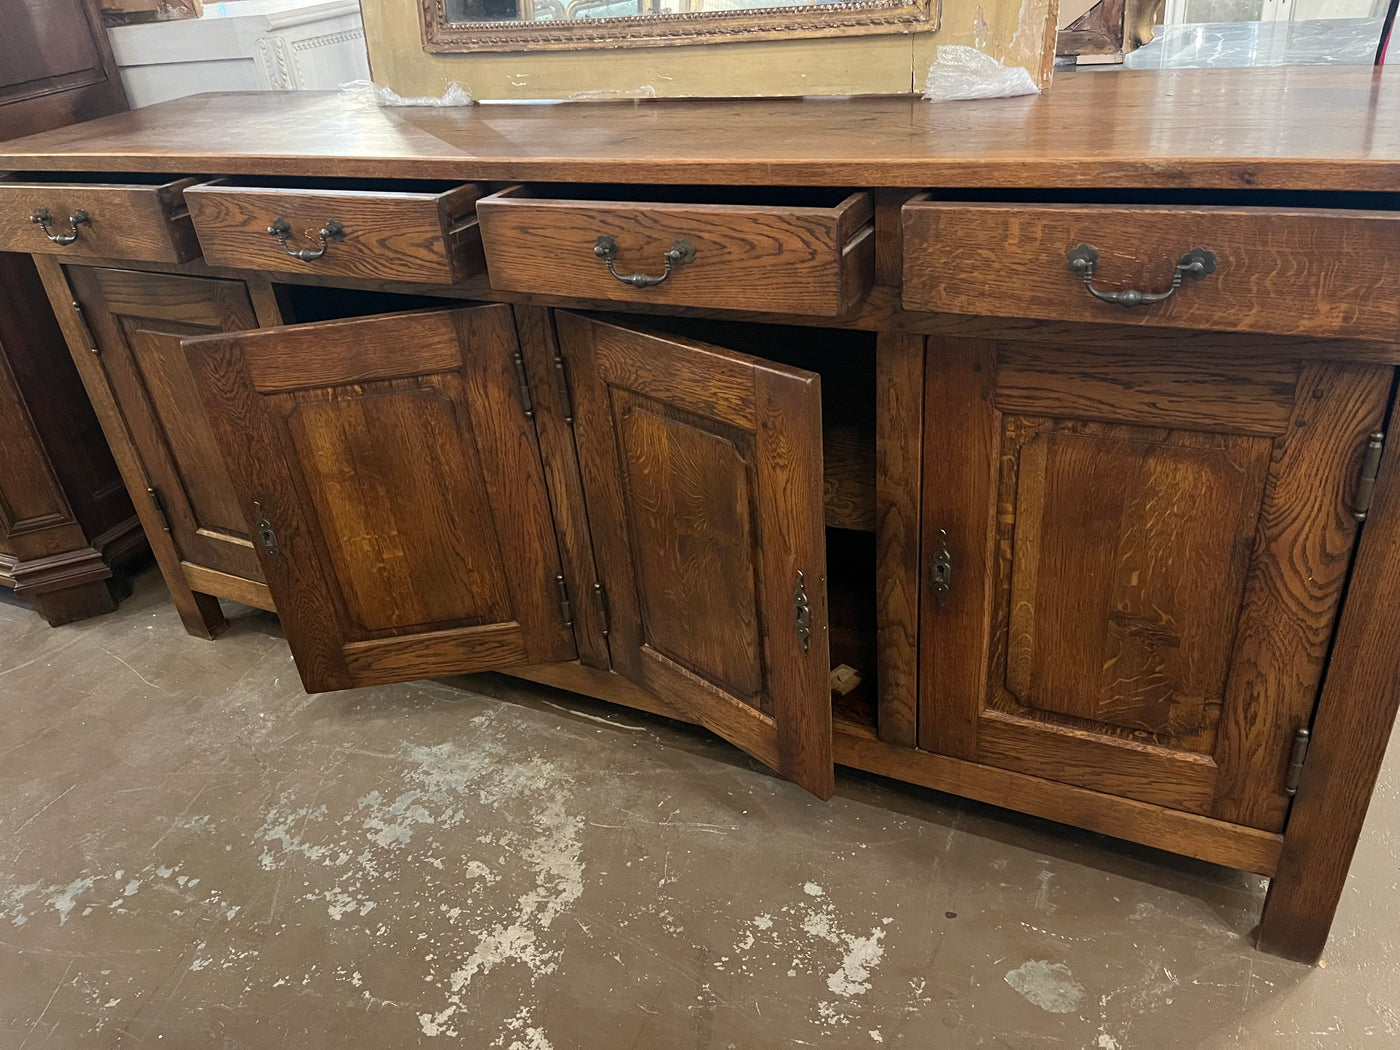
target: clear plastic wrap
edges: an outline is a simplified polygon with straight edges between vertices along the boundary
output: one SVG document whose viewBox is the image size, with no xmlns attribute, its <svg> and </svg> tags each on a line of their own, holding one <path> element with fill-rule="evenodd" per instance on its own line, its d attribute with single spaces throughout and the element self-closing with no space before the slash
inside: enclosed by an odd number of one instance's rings
<svg viewBox="0 0 1400 1050">
<path fill-rule="evenodd" d="M 974 47 L 962 45 L 944 45 L 938 47 L 927 77 L 923 99 L 931 101 L 946 101 L 1010 97 L 1041 92 L 1025 67 L 1009 67 Z"/>
<path fill-rule="evenodd" d="M 474 101 L 468 91 L 455 81 L 451 82 L 440 97 L 403 97 L 390 89 L 376 84 L 368 80 L 356 80 L 339 85 L 340 96 L 351 104 L 368 108 L 381 107 L 457 107 L 474 105 Z"/>
</svg>

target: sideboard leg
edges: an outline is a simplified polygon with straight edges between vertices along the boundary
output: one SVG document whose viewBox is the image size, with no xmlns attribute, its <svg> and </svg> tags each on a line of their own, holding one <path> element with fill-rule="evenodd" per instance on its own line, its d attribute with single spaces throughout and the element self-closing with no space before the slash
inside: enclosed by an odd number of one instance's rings
<svg viewBox="0 0 1400 1050">
<path fill-rule="evenodd" d="M 1371 509 L 1365 524 L 1313 726 L 1310 747 L 1285 831 L 1283 854 L 1266 899 L 1258 939 L 1260 950 L 1311 964 L 1321 959 L 1400 703 L 1400 505 L 1400 441 L 1392 437 L 1393 447 L 1384 457 Z"/>
</svg>

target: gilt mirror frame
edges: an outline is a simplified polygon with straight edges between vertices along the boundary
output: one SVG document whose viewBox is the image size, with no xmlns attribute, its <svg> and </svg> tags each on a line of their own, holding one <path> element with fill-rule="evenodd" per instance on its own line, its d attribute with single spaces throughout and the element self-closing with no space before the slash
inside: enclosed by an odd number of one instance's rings
<svg viewBox="0 0 1400 1050">
<path fill-rule="evenodd" d="M 419 0 L 424 50 L 433 53 L 508 52 L 623 48 L 769 40 L 897 34 L 937 30 L 940 20 L 941 0 L 854 0 L 798 6 L 609 17 L 533 20 L 534 7 L 546 0 L 516 0 L 527 21 L 450 22 L 446 12 L 446 0 Z M 554 7 L 568 0 L 547 0 Z"/>
</svg>

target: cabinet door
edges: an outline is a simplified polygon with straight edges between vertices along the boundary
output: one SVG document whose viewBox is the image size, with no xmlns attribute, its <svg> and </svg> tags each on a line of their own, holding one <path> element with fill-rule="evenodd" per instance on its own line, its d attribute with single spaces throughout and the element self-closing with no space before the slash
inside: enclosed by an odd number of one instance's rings
<svg viewBox="0 0 1400 1050">
<path fill-rule="evenodd" d="M 704 725 L 823 799 L 834 791 L 825 581 L 819 377 L 699 343 L 647 334 L 578 315 L 558 313 L 556 330 L 574 385 L 576 434 L 599 571 L 610 607 L 609 643 L 614 670 L 679 706 Z"/>
<path fill-rule="evenodd" d="M 1286 813 L 1285 776 L 1293 735 L 1308 726 L 1356 531 L 1348 501 L 1366 436 L 1380 426 L 1392 371 L 1385 367 L 1254 359 L 1226 363 L 1182 349 L 1176 357 L 971 340 L 929 339 L 926 403 L 920 747 L 959 757 L 1268 830 L 1281 830 Z M 934 582 L 942 561 L 949 579 L 943 596 Z"/>
<path fill-rule="evenodd" d="M 314 692 L 574 658 L 576 650 L 561 598 L 559 560 L 535 434 L 517 382 L 518 350 L 509 306 L 487 306 L 311 324 L 186 341 L 187 357 L 229 468 L 243 515 L 258 533 L 258 553 L 304 685 Z"/>
<path fill-rule="evenodd" d="M 258 326 L 245 286 L 236 281 L 77 266 L 68 268 L 68 279 L 98 348 L 106 376 L 140 457 L 148 480 L 164 510 L 174 545 L 182 561 L 250 580 L 263 581 L 243 512 L 235 498 L 222 456 L 209 426 L 181 347 L 183 338 L 214 332 L 236 332 Z"/>
</svg>

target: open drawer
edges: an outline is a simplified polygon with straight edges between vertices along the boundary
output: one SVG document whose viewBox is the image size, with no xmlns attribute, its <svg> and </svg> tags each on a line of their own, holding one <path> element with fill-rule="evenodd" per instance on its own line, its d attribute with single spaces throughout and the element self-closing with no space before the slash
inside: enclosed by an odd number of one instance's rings
<svg viewBox="0 0 1400 1050">
<path fill-rule="evenodd" d="M 1088 321 L 1307 336 L 1390 340 L 1400 339 L 1400 212 L 1297 206 L 1209 206 L 1132 203 L 1118 204 L 943 201 L 922 197 L 903 207 L 903 302 L 905 309 L 1069 321 Z"/>
<path fill-rule="evenodd" d="M 318 178 L 248 178 L 224 178 L 192 187 L 186 197 L 206 260 L 213 265 L 265 271 L 448 285 L 482 272 L 484 265 L 473 206 L 481 193 L 474 183 Z"/>
<path fill-rule="evenodd" d="M 27 253 L 50 253 L 73 257 L 160 262 L 185 262 L 199 255 L 199 250 L 184 198 L 184 191 L 197 181 L 189 178 L 172 179 L 164 175 L 76 173 L 16 173 L 0 176 L 0 250 Z"/>
<path fill-rule="evenodd" d="M 861 299 L 873 282 L 874 242 L 870 194 L 825 189 L 557 185 L 515 186 L 482 199 L 477 206 L 492 286 L 499 290 L 575 298 L 823 316 L 839 316 Z"/>
</svg>

